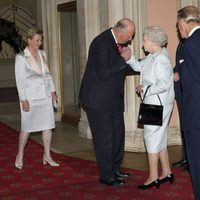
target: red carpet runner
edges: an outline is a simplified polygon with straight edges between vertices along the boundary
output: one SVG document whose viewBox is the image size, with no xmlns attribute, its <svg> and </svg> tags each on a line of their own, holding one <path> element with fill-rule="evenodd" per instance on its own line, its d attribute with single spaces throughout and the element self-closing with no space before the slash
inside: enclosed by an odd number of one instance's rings
<svg viewBox="0 0 200 200">
<path fill-rule="evenodd" d="M 141 190 L 137 189 L 137 185 L 143 182 L 147 176 L 147 172 L 127 169 L 132 175 L 126 182 L 126 186 L 120 187 L 110 187 L 102 185 L 98 183 L 98 170 L 95 162 L 78 159 L 58 154 L 53 153 L 53 157 L 60 163 L 61 167 L 42 166 L 42 160 L 43 150 L 42 146 L 31 140 L 29 142 L 28 147 L 25 152 L 24 165 L 23 170 L 18 170 L 14 168 L 14 163 L 17 150 L 18 137 L 18 133 L 12 129 L 1 123 L 0 124 L 0 200 L 79 200 L 194 200 L 190 178 L 188 173 L 179 168 L 174 168 L 173 171 L 175 175 L 175 179 L 174 184 L 170 185 L 168 183 L 161 185 L 160 189 L 153 188 L 148 190 Z"/>
</svg>

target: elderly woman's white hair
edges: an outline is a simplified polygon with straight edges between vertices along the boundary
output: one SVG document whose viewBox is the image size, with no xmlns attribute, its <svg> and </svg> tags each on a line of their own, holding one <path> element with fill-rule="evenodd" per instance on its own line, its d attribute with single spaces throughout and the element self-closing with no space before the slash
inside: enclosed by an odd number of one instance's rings
<svg viewBox="0 0 200 200">
<path fill-rule="evenodd" d="M 163 29 L 159 26 L 148 26 L 150 27 L 146 27 L 144 30 L 143 36 L 145 36 L 150 40 L 159 46 L 162 47 L 166 46 L 168 37 L 167 36 L 167 35 Z"/>
</svg>

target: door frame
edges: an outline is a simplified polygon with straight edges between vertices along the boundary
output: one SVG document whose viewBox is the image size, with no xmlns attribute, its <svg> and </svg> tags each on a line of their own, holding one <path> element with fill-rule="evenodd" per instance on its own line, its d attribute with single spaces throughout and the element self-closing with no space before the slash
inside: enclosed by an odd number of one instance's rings
<svg viewBox="0 0 200 200">
<path fill-rule="evenodd" d="M 61 121 L 66 122 L 74 126 L 78 126 L 79 121 L 80 117 L 80 113 L 72 114 L 74 115 L 69 115 L 64 113 L 64 90 L 63 77 L 62 60 L 62 56 L 61 41 L 60 32 L 61 28 L 60 21 L 60 13 L 63 12 L 68 12 L 77 11 L 77 6 L 76 1 L 71 1 L 73 2 L 62 3 L 64 4 L 58 4 L 57 7 L 58 18 L 59 36 L 59 47 L 60 45 L 59 52 L 59 63 L 60 69 L 61 87 L 61 112 L 62 118 L 61 116 Z"/>
</svg>

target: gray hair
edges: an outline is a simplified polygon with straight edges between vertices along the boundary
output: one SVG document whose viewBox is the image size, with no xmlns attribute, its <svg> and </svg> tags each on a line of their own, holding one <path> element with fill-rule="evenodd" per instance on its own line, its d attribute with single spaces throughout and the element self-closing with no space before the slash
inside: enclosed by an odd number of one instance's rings
<svg viewBox="0 0 200 200">
<path fill-rule="evenodd" d="M 128 21 L 130 23 L 131 22 L 132 24 L 132 21 L 131 20 L 127 18 L 124 18 L 120 20 L 114 25 L 114 29 L 122 30 L 123 31 L 127 31 L 129 27 L 128 25 Z"/>
<path fill-rule="evenodd" d="M 150 40 L 156 44 L 161 47 L 164 47 L 167 43 L 167 39 L 168 39 L 167 35 L 163 29 L 161 27 L 157 26 L 148 26 L 150 27 L 146 27 L 144 30 L 143 36 L 145 36 Z"/>
<path fill-rule="evenodd" d="M 198 8 L 194 6 L 187 6 L 183 8 L 178 11 L 177 18 L 178 21 L 182 19 L 184 19 L 186 23 L 193 22 L 200 23 L 200 13 Z"/>
</svg>

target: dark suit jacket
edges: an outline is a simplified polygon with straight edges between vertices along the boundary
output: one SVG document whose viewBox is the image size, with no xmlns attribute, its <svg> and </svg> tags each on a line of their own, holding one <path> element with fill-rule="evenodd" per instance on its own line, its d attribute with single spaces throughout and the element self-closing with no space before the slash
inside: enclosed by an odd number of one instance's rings
<svg viewBox="0 0 200 200">
<path fill-rule="evenodd" d="M 120 55 L 119 51 L 118 51 L 116 43 L 110 29 L 108 29 L 96 37 L 92 42 L 90 46 L 89 52 L 86 69 L 83 77 L 80 92 L 80 98 L 82 105 L 101 112 L 112 112 L 119 108 L 123 110 L 124 104 L 124 82 L 126 73 L 129 66 Z"/>
<path fill-rule="evenodd" d="M 190 37 L 185 40 L 183 48 L 183 53 L 181 58 L 179 58 L 179 64 L 182 61 L 180 68 L 181 81 L 183 92 L 182 119 L 182 123 L 183 131 L 192 131 L 200 129 L 200 29 L 197 29 Z"/>
<path fill-rule="evenodd" d="M 182 56 L 181 53 L 182 55 L 182 48 L 184 43 L 184 39 L 181 39 L 177 47 L 176 52 L 176 64 L 173 70 L 174 70 L 174 74 L 176 72 L 180 73 L 179 71 L 180 65 L 179 61 Z M 182 100 L 182 92 L 181 81 L 179 80 L 180 81 L 175 81 L 174 84 L 175 96 L 176 100 Z"/>
</svg>

